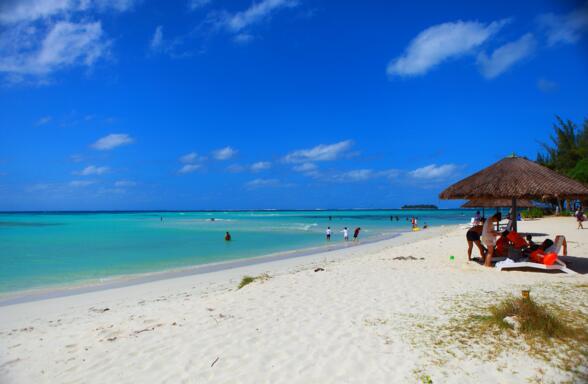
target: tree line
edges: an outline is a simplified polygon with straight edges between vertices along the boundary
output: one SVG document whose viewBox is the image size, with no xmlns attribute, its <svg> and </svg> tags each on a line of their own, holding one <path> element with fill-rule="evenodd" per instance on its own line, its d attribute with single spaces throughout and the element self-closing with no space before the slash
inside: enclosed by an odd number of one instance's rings
<svg viewBox="0 0 588 384">
<path fill-rule="evenodd" d="M 580 127 L 571 120 L 564 120 L 560 116 L 556 116 L 556 123 L 553 124 L 553 133 L 550 138 L 551 143 L 541 143 L 544 151 L 537 154 L 537 162 L 551 169 L 568 176 L 583 183 L 588 183 L 588 118 L 584 119 L 583 125 Z"/>
</svg>

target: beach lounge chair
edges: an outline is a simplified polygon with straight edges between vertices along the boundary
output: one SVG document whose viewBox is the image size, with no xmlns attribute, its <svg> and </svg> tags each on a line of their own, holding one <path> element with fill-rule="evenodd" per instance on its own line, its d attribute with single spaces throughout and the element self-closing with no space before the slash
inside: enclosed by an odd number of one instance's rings
<svg viewBox="0 0 588 384">
<path fill-rule="evenodd" d="M 530 261 L 520 262 L 515 262 L 508 260 L 503 261 L 496 264 L 496 268 L 500 271 L 504 269 L 527 268 L 533 268 L 545 270 L 559 270 L 568 274 L 574 275 L 578 273 L 568 268 L 566 264 L 558 258 L 553 265 L 547 265 Z M 556 236 L 554 244 L 549 247 L 545 250 L 546 253 L 550 253 L 554 252 L 558 255 L 563 246 L 564 251 L 564 255 L 567 255 L 567 244 L 564 236 Z"/>
</svg>

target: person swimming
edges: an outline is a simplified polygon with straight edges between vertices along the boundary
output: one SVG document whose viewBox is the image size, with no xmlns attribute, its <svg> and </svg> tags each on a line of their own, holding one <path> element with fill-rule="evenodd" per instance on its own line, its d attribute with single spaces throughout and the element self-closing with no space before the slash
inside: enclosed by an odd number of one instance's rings
<svg viewBox="0 0 588 384">
<path fill-rule="evenodd" d="M 231 241 L 232 238 L 230 233 L 227 231 L 224 238 L 226 242 L 227 241 Z"/>
</svg>

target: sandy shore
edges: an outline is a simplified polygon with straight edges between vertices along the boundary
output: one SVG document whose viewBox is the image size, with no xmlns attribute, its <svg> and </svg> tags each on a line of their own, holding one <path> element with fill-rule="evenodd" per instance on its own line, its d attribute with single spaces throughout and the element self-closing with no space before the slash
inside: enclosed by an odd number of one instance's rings
<svg viewBox="0 0 588 384">
<path fill-rule="evenodd" d="M 372 244 L 313 255 L 57 298 L 0 307 L 0 383 L 177 383 L 181 382 L 248 383 L 360 383 L 421 382 L 421 376 L 429 376 L 436 383 L 582 382 L 582 378 L 557 362 L 533 357 L 518 339 L 513 348 L 497 350 L 487 359 L 492 343 L 460 337 L 452 325 L 500 298 L 530 287 L 535 300 L 588 314 L 588 231 L 577 231 L 574 218 L 551 218 L 521 223 L 521 231 L 565 235 L 568 239 L 571 268 L 582 272 L 575 276 L 560 274 L 521 271 L 501 272 L 467 261 L 464 230 L 454 227 L 438 228 Z M 244 275 L 258 276 L 267 273 L 270 279 L 254 282 L 239 290 L 237 286 Z M 319 266 L 325 271 L 313 272 Z"/>
</svg>

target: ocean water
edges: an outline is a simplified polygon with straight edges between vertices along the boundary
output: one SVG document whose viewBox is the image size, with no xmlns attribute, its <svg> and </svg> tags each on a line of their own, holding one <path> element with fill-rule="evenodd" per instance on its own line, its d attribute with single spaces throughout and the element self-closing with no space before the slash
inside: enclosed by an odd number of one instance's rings
<svg viewBox="0 0 588 384">
<path fill-rule="evenodd" d="M 192 212 L 20 213 L 0 213 L 0 292 L 4 293 L 37 288 L 96 282 L 106 278 L 160 271 L 326 245 L 324 234 L 326 227 L 331 226 L 333 233 L 331 243 L 343 242 L 341 230 L 347 225 L 351 234 L 355 227 L 362 227 L 360 239 L 383 237 L 410 230 L 409 216 L 418 216 L 420 225 L 426 223 L 431 226 L 468 223 L 472 210 L 353 210 L 348 211 L 268 211 Z M 224 242 L 225 231 L 231 231 L 232 241 Z M 400 221 L 390 220 L 390 216 L 399 216 Z"/>
</svg>

